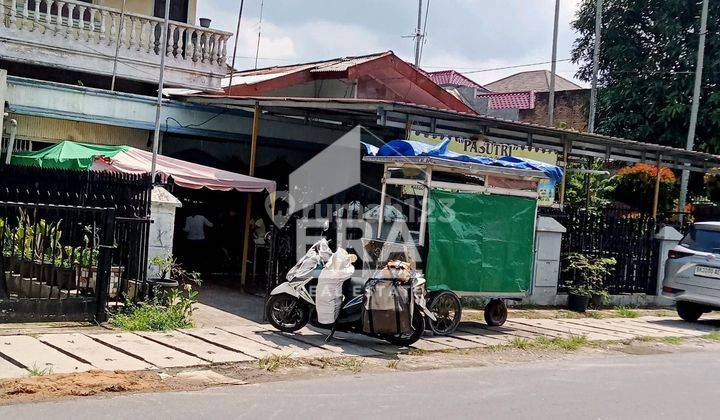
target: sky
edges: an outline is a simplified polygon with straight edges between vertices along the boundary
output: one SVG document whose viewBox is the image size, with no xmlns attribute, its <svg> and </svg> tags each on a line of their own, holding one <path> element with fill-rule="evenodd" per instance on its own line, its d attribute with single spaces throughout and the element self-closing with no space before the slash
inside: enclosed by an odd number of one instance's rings
<svg viewBox="0 0 720 420">
<path fill-rule="evenodd" d="M 236 65 L 240 69 L 254 69 L 259 27 L 262 33 L 258 64 L 260 68 L 392 50 L 400 57 L 409 61 L 414 59 L 414 39 L 407 37 L 415 32 L 418 0 L 245 0 Z M 554 0 L 430 0 L 426 40 L 423 50 L 421 67 L 428 71 L 454 69 L 481 83 L 487 83 L 521 71 L 550 68 L 550 63 L 511 69 L 488 71 L 495 68 L 545 62 L 551 59 Z M 240 0 L 199 0 L 197 16 L 213 19 L 210 27 L 235 32 Z M 561 0 L 557 60 L 568 59 L 576 36 L 570 25 L 580 0 Z M 578 67 L 568 61 L 558 61 L 557 74 L 583 84 L 573 78 Z M 262 24 L 260 24 L 260 2 L 264 1 Z M 232 56 L 232 44 L 227 54 Z"/>
</svg>

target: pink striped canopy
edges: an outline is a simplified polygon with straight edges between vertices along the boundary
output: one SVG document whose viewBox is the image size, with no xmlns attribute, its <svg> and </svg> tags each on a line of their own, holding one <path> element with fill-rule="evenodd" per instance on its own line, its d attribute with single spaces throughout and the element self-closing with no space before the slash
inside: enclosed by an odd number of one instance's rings
<svg viewBox="0 0 720 420">
<path fill-rule="evenodd" d="M 165 182 L 171 175 L 174 182 L 179 186 L 192 189 L 200 189 L 204 187 L 213 190 L 225 191 L 236 190 L 242 192 L 261 192 L 265 190 L 273 193 L 277 187 L 274 181 L 243 175 L 164 156 L 158 154 L 156 162 L 156 171 Z M 152 153 L 131 147 L 128 151 L 121 152 L 113 157 L 97 156 L 91 170 L 139 174 L 151 172 L 152 160 Z"/>
</svg>

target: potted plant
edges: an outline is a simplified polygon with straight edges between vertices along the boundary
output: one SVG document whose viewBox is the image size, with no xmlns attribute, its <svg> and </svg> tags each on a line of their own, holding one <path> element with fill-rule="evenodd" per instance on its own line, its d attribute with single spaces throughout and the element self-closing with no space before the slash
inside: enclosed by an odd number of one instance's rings
<svg viewBox="0 0 720 420">
<path fill-rule="evenodd" d="M 199 272 L 190 272 L 184 269 L 177 261 L 175 257 L 171 255 L 166 256 L 156 256 L 151 259 L 150 266 L 155 268 L 154 272 L 155 276 L 148 279 L 149 288 L 148 291 L 148 297 L 152 299 L 156 290 L 164 293 L 168 290 L 176 288 L 181 284 L 200 284 Z"/>
<path fill-rule="evenodd" d="M 209 18 L 199 18 L 200 26 L 204 28 L 209 28 L 211 23 L 211 19 Z"/>
<path fill-rule="evenodd" d="M 585 312 L 591 300 L 593 301 L 593 306 L 598 307 L 602 306 L 603 302 L 609 298 L 609 294 L 604 286 L 604 278 L 611 273 L 612 268 L 616 265 L 616 259 L 598 256 L 594 256 L 581 253 L 569 253 L 565 258 L 563 271 L 572 274 L 573 280 L 567 283 L 568 291 L 568 305 L 569 309 L 579 312 Z"/>
</svg>

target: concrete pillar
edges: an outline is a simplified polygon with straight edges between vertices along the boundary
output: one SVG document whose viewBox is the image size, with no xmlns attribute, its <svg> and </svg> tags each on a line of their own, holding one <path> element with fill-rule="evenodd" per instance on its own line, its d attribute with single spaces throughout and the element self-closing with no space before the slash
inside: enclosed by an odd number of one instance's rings
<svg viewBox="0 0 720 420">
<path fill-rule="evenodd" d="M 7 71 L 4 69 L 0 69 L 0 104 L 2 104 L 2 112 L 0 112 L 0 130 L 0 152 L 4 146 L 3 136 L 4 134 L 4 117 L 5 109 L 4 105 L 7 100 Z M 2 155 L 1 151 L 0 155 Z"/>
<path fill-rule="evenodd" d="M 173 240 L 175 224 L 175 217 L 176 209 L 182 206 L 181 202 L 174 196 L 162 187 L 154 186 L 151 197 L 151 218 L 153 222 L 150 227 L 148 246 L 148 263 L 156 256 L 164 256 L 172 255 L 173 251 Z M 155 272 L 156 268 L 152 266 L 148 268 L 148 278 L 156 277 L 160 274 Z"/>
<path fill-rule="evenodd" d="M 668 256 L 668 251 L 677 245 L 684 236 L 674 228 L 670 226 L 665 226 L 659 230 L 655 237 L 659 242 L 658 247 L 658 257 L 657 280 L 655 302 L 658 305 L 667 305 L 672 304 L 672 300 L 669 299 L 662 296 L 662 284 L 665 273 L 665 266 Z"/>
<path fill-rule="evenodd" d="M 530 304 L 545 305 L 555 305 L 560 271 L 560 257 L 562 234 L 566 232 L 566 228 L 553 218 L 540 216 L 542 217 L 538 217 L 536 228 L 535 256 L 533 278 L 532 294 L 528 300 Z"/>
</svg>

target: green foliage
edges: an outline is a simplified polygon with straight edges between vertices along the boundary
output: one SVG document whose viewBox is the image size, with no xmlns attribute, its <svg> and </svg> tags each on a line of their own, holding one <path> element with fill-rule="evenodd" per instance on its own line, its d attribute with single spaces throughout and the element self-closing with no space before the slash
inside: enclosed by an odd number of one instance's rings
<svg viewBox="0 0 720 420">
<path fill-rule="evenodd" d="M 605 193 L 610 199 L 626 204 L 635 209 L 651 213 L 654 199 L 654 194 L 658 171 L 657 166 L 640 163 L 631 166 L 620 169 L 616 174 L 607 181 Z M 675 199 L 678 195 L 678 183 L 673 171 L 668 168 L 663 168 L 660 172 L 660 179 L 658 205 L 659 211 L 668 211 L 673 209 Z"/>
<path fill-rule="evenodd" d="M 598 110 L 597 132 L 643 141 L 684 148 L 688 128 L 698 42 L 700 2 L 696 0 L 604 0 L 602 44 L 600 48 Z M 720 74 L 717 70 L 720 62 L 720 1 L 710 1 L 709 8 L 708 30 L 705 51 L 705 68 L 702 79 L 702 92 L 698 120 L 696 149 L 714 153 L 720 152 Z M 591 81 L 594 40 L 596 0 L 582 0 L 572 27 L 578 34 L 572 54 L 573 62 L 581 64 L 577 76 L 584 81 Z"/>
<path fill-rule="evenodd" d="M 577 169 L 584 169 L 596 171 L 604 171 L 604 162 L 596 161 L 587 164 L 581 165 L 574 164 L 569 166 L 567 173 L 565 199 L 568 204 L 583 207 L 596 208 L 604 206 L 608 203 L 606 191 L 608 180 L 608 175 L 602 174 L 589 174 L 578 172 Z"/>
<path fill-rule="evenodd" d="M 615 310 L 616 317 L 617 316 L 621 318 L 636 318 L 640 316 L 639 311 L 624 307 L 620 307 Z"/>
<path fill-rule="evenodd" d="M 34 377 L 42 376 L 46 376 L 52 374 L 52 367 L 42 368 L 39 367 L 35 364 L 34 363 L 32 367 L 28 369 L 29 373 L 29 376 Z"/>
<path fill-rule="evenodd" d="M 589 255 L 581 253 L 568 253 L 564 257 L 563 271 L 572 273 L 574 277 L 573 281 L 566 285 L 569 292 L 575 294 L 583 296 L 590 296 L 594 294 L 604 294 L 605 288 L 603 282 L 604 278 L 612 273 L 612 269 L 617 263 L 614 258 L 608 258 Z"/>
<path fill-rule="evenodd" d="M 151 259 L 150 265 L 156 267 L 159 273 L 161 279 L 165 279 L 169 278 L 177 281 L 183 284 L 201 284 L 200 274 L 196 272 L 189 272 L 183 268 L 181 264 L 179 264 L 173 255 L 168 255 L 166 256 L 156 256 Z"/>
<path fill-rule="evenodd" d="M 111 324 L 119 328 L 130 331 L 163 331 L 180 328 L 192 328 L 192 313 L 197 302 L 198 292 L 194 290 L 191 285 L 186 284 L 182 290 L 173 289 L 153 302 L 128 303 L 121 312 L 112 316 L 110 320 Z"/>
<path fill-rule="evenodd" d="M 705 186 L 707 193 L 708 198 L 714 203 L 720 204 L 720 170 L 715 168 L 710 170 L 705 174 L 704 179 Z"/>
</svg>

